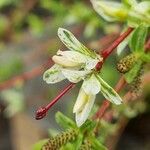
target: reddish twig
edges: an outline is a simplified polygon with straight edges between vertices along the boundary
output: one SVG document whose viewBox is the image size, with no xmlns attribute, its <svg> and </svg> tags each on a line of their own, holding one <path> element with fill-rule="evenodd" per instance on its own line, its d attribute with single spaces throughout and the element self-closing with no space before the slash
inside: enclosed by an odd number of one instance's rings
<svg viewBox="0 0 150 150">
<path fill-rule="evenodd" d="M 98 72 L 100 70 L 103 64 L 106 59 L 119 44 L 133 31 L 133 30 L 134 29 L 129 27 L 126 32 L 125 32 L 118 37 L 107 49 L 103 50 L 101 54 L 103 58 L 103 61 L 99 62 L 98 63 L 95 68 Z M 64 88 L 60 94 L 46 106 L 45 107 L 41 107 L 37 110 L 36 115 L 36 119 L 38 119 L 38 120 L 43 118 L 43 116 L 44 118 L 47 112 L 60 98 L 71 89 L 73 88 L 70 88 L 68 89 L 69 84 L 66 88 Z M 106 108 L 107 105 L 107 107 L 109 106 L 108 101 L 106 102 L 105 100 L 104 104 Z M 72 82 L 71 84 L 73 84 Z M 62 94 L 63 92 L 64 94 Z M 105 112 L 105 109 L 104 110 Z"/>
<path fill-rule="evenodd" d="M 0 84 L 0 90 L 4 90 L 13 86 L 17 81 L 21 80 L 26 81 L 35 77 L 41 74 L 45 71 L 45 68 L 48 68 L 51 62 L 52 61 L 47 61 L 46 63 L 31 70 L 31 71 L 23 73 L 23 74 L 16 76 L 13 78 L 9 80 L 5 81 L 4 82 Z"/>
</svg>

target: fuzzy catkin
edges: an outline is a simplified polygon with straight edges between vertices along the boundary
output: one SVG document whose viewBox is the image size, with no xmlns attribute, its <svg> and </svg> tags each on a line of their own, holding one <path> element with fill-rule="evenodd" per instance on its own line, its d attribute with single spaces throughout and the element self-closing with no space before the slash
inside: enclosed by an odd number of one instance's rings
<svg viewBox="0 0 150 150">
<path fill-rule="evenodd" d="M 134 54 L 131 54 L 127 56 L 120 60 L 117 64 L 117 70 L 121 73 L 125 73 L 129 71 L 132 67 L 135 62 L 136 62 L 137 58 Z"/>
<path fill-rule="evenodd" d="M 75 140 L 76 136 L 77 136 L 77 132 L 73 129 L 71 129 L 67 131 L 57 135 L 56 137 L 49 139 L 47 143 L 43 145 L 42 149 L 40 150 L 59 150 L 60 147 L 64 145 L 68 142 L 74 140 Z"/>
<path fill-rule="evenodd" d="M 136 94 L 138 96 L 140 94 L 141 88 L 141 81 L 142 83 L 141 79 L 141 75 L 142 77 L 144 70 L 143 72 L 144 68 L 143 70 L 144 64 L 142 64 L 140 69 L 138 73 L 137 74 L 137 75 L 134 79 L 131 84 L 131 92 Z"/>
<path fill-rule="evenodd" d="M 89 140 L 84 140 L 84 141 L 80 147 L 80 150 L 92 150 L 92 146 Z"/>
</svg>

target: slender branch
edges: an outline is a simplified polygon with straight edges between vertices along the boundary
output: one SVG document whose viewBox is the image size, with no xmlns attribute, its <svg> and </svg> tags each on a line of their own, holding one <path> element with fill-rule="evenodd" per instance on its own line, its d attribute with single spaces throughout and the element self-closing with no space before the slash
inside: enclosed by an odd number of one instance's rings
<svg viewBox="0 0 150 150">
<path fill-rule="evenodd" d="M 125 32 L 118 37 L 109 47 L 102 51 L 102 54 L 101 52 L 103 59 L 103 61 L 99 62 L 98 63 L 95 68 L 98 72 L 100 70 L 103 64 L 106 59 L 117 46 L 130 34 L 133 30 L 134 29 L 129 27 L 126 32 Z M 41 119 L 46 116 L 47 111 L 59 100 L 62 96 L 75 86 L 75 84 L 71 83 L 65 88 L 64 88 L 60 94 L 46 106 L 45 107 L 41 107 L 37 110 L 36 115 L 36 119 L 39 119 L 37 120 Z M 104 108 L 104 112 L 106 109 L 109 105 L 108 101 L 105 101 L 104 104 L 106 108 Z M 68 88 L 70 84 L 71 85 L 73 86 L 70 88 Z M 118 86 L 120 86 L 119 84 Z"/>
<path fill-rule="evenodd" d="M 103 50 L 101 54 L 104 59 L 106 59 L 118 45 L 134 30 L 134 28 L 129 27 L 126 32 L 125 32 L 118 37 L 112 44 L 112 45 L 107 48 L 104 50 Z"/>
<path fill-rule="evenodd" d="M 21 80 L 25 81 L 33 78 L 43 73 L 46 67 L 47 69 L 49 65 L 50 65 L 51 61 L 47 61 L 46 63 L 31 70 L 31 71 L 23 73 L 23 74 L 16 76 L 15 77 L 10 79 L 11 80 L 4 81 L 4 82 L 0 84 L 0 90 L 4 90 L 13 86 L 17 81 Z"/>
</svg>

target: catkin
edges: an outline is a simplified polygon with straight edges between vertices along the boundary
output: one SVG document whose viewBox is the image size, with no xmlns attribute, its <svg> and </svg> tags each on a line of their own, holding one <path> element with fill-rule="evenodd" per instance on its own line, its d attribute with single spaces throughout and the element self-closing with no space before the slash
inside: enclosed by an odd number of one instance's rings
<svg viewBox="0 0 150 150">
<path fill-rule="evenodd" d="M 59 150 L 60 147 L 64 145 L 68 142 L 74 140 L 75 140 L 76 136 L 77 136 L 77 132 L 73 129 L 71 129 L 67 131 L 57 135 L 56 137 L 49 139 L 47 143 L 43 145 L 42 149 L 40 150 Z"/>
<path fill-rule="evenodd" d="M 80 147 L 80 150 L 92 150 L 92 146 L 89 140 L 84 140 L 84 141 Z"/>
<path fill-rule="evenodd" d="M 117 64 L 117 70 L 121 73 L 125 73 L 129 71 L 132 67 L 135 62 L 136 62 L 137 58 L 134 54 L 131 54 L 127 56 L 120 60 Z"/>
<path fill-rule="evenodd" d="M 143 68 L 144 64 L 142 64 L 140 69 L 138 73 L 137 74 L 137 75 L 134 79 L 131 84 L 131 92 L 137 95 L 137 97 L 140 93 L 141 89 L 141 77 L 143 73 L 144 68 L 143 70 Z"/>
</svg>

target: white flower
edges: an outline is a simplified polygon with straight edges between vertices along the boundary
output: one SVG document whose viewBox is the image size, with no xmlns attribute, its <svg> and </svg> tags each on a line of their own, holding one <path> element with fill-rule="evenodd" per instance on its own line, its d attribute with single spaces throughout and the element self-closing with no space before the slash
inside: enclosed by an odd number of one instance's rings
<svg viewBox="0 0 150 150">
<path fill-rule="evenodd" d="M 73 111 L 76 115 L 76 120 L 77 126 L 81 126 L 86 120 L 87 119 L 92 108 L 95 100 L 96 94 L 97 94 L 101 91 L 104 97 L 113 103 L 117 105 L 121 104 L 122 100 L 119 95 L 115 92 L 115 90 L 108 85 L 100 76 L 98 73 L 94 73 L 96 74 L 93 74 L 88 78 L 85 79 L 79 92 L 79 94 L 76 103 L 75 103 Z"/>
<path fill-rule="evenodd" d="M 63 43 L 71 50 L 69 51 L 62 51 L 58 50 L 57 55 L 52 56 L 52 60 L 56 63 L 53 66 L 44 73 L 43 78 L 46 82 L 51 84 L 59 82 L 67 78 L 70 82 L 75 83 L 80 82 L 78 81 L 84 80 L 81 88 L 76 102 L 74 106 L 73 112 L 75 113 L 76 117 L 76 122 L 78 126 L 81 126 L 86 120 L 87 119 L 92 108 L 95 100 L 96 94 L 97 94 L 101 91 L 104 96 L 105 97 L 112 102 L 116 104 L 121 104 L 121 99 L 117 93 L 98 75 L 100 74 L 93 71 L 93 70 L 98 62 L 103 61 L 103 58 L 99 55 L 94 52 L 94 51 L 90 50 L 87 48 L 76 39 L 72 33 L 64 29 L 60 28 L 59 27 L 58 34 L 58 35 Z"/>
</svg>

